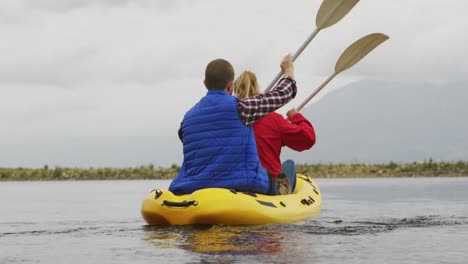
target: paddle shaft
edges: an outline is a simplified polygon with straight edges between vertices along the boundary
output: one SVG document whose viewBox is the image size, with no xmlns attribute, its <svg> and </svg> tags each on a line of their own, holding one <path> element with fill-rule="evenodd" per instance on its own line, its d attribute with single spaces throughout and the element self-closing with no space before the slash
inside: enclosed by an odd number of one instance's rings
<svg viewBox="0 0 468 264">
<path fill-rule="evenodd" d="M 317 15 L 316 28 L 312 34 L 310 35 L 299 49 L 293 56 L 292 61 L 294 62 L 297 58 L 315 37 L 321 29 L 328 27 L 337 22 L 332 20 L 332 18 L 337 18 L 336 15 L 340 13 L 340 9 L 346 2 L 351 0 L 338 0 L 332 4 L 332 8 L 328 9 L 329 7 L 322 9 L 323 6 L 326 1 L 323 2 L 318 14 Z M 276 83 L 281 77 L 283 73 L 279 72 L 265 90 L 264 93 L 270 91 Z M 347 11 L 339 15 L 338 20 L 340 20 L 357 2 L 347 7 Z M 325 12 L 326 16 L 320 16 L 321 12 Z M 332 21 L 334 22 L 331 24 L 326 24 Z"/>
<path fill-rule="evenodd" d="M 388 36 L 381 33 L 373 33 L 359 39 L 352 44 L 342 53 L 337 62 L 335 66 L 335 72 L 323 83 L 303 102 L 298 106 L 296 110 L 299 111 L 338 74 L 352 67 L 367 55 L 374 49 L 389 38 Z"/>
<path fill-rule="evenodd" d="M 331 81 L 339 72 L 335 72 L 324 82 L 310 95 L 296 108 L 296 112 L 297 110 L 298 112 L 313 98 Z"/>
<path fill-rule="evenodd" d="M 309 96 L 298 106 L 296 110 L 299 112 L 303 107 L 321 91 L 329 82 L 341 72 L 343 71 L 345 67 L 351 67 L 355 64 L 349 65 L 350 64 L 345 64 L 340 67 L 342 68 L 337 70 L 339 71 L 336 71 L 318 87 L 313 93 Z M 356 52 L 350 56 L 350 61 L 356 57 L 359 56 L 359 52 L 358 51 Z M 366 47 L 367 46 L 373 43 L 371 42 L 372 43 L 367 43 Z"/>
<path fill-rule="evenodd" d="M 293 54 L 292 61 L 294 62 L 296 59 L 303 51 L 314 38 L 318 33 L 320 31 L 317 27 L 315 30 L 302 45 L 294 55 Z M 283 73 L 281 70 L 276 76 L 270 83 L 267 88 L 264 92 L 266 92 L 270 91 L 283 74 Z"/>
</svg>

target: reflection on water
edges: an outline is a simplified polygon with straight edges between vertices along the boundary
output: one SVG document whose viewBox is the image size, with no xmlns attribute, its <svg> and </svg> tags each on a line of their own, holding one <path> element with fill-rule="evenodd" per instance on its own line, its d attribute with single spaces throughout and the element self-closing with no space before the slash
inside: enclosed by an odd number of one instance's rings
<svg viewBox="0 0 468 264">
<path fill-rule="evenodd" d="M 227 254 L 241 255 L 250 254 L 254 255 L 267 253 L 272 254 L 276 254 L 281 252 L 281 232 L 267 226 L 259 227 L 225 226 L 198 225 L 196 226 L 169 227 L 146 226 L 145 231 L 149 235 L 144 239 L 153 245 L 159 248 L 176 247 L 182 249 L 200 253 Z"/>
<path fill-rule="evenodd" d="M 461 230 L 468 225 L 468 218 L 457 216 L 448 217 L 437 215 L 428 215 L 426 216 L 417 216 L 406 218 L 391 218 L 353 219 L 334 219 L 326 217 L 315 219 L 310 219 L 301 223 L 264 226 L 211 226 L 207 225 L 162 227 L 158 226 L 143 226 L 144 240 L 157 249 L 181 249 L 188 252 L 203 253 L 201 263 L 228 263 L 242 261 L 249 261 L 250 259 L 266 261 L 274 263 L 305 262 L 310 263 L 311 259 L 303 257 L 314 255 L 318 247 L 331 243 L 330 247 L 335 243 L 350 243 L 347 241 L 359 241 L 363 238 L 370 238 L 378 234 L 391 233 L 401 229 L 410 234 L 412 229 L 422 229 L 426 231 L 431 228 L 457 226 Z M 195 261 L 190 263 L 200 263 Z M 351 237 L 357 237 L 356 240 Z"/>
</svg>

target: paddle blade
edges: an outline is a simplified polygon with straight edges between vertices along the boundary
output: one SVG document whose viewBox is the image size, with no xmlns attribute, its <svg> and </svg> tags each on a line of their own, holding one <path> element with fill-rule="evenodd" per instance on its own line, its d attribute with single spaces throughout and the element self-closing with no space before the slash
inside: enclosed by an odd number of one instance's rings
<svg viewBox="0 0 468 264">
<path fill-rule="evenodd" d="M 362 38 L 358 40 L 352 44 L 342 53 L 335 66 L 335 72 L 339 73 L 348 69 L 354 65 L 358 62 L 374 49 L 389 38 L 387 35 L 379 33 L 373 33 Z"/>
<path fill-rule="evenodd" d="M 331 26 L 335 24 L 339 21 L 360 1 L 358 0 L 324 0 L 322 3 L 316 16 L 316 25 L 317 29 L 322 29 Z"/>
</svg>

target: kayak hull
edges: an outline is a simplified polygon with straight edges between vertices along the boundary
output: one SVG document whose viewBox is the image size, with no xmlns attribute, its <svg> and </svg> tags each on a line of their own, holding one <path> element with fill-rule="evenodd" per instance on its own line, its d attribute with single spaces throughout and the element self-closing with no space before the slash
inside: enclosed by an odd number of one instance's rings
<svg viewBox="0 0 468 264">
<path fill-rule="evenodd" d="M 295 193 L 275 196 L 242 192 L 220 188 L 210 188 L 199 190 L 187 195 L 176 195 L 165 189 L 155 189 L 143 199 L 141 213 L 146 222 L 151 225 L 179 225 L 202 224 L 235 225 L 256 225 L 295 222 L 320 214 L 322 205 L 321 194 L 313 179 L 306 175 L 298 174 Z"/>
</svg>

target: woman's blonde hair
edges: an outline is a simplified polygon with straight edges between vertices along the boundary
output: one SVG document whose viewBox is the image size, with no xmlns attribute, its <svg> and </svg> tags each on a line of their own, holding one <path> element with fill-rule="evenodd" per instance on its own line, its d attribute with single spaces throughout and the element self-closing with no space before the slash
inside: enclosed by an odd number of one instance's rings
<svg viewBox="0 0 468 264">
<path fill-rule="evenodd" d="M 259 95 L 260 93 L 259 87 L 256 76 L 253 72 L 249 71 L 245 71 L 240 74 L 240 76 L 235 80 L 234 85 L 234 95 L 241 99 L 248 97 Z"/>
</svg>

